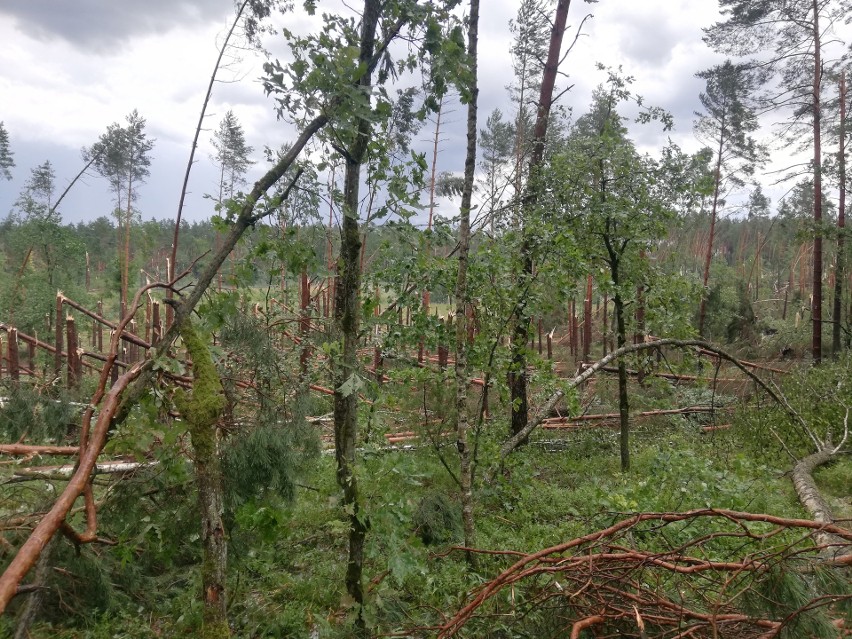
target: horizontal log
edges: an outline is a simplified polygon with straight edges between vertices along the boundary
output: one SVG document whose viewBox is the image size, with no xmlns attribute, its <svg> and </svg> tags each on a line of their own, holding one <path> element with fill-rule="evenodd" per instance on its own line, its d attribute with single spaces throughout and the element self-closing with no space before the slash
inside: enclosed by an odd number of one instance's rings
<svg viewBox="0 0 852 639">
<path fill-rule="evenodd" d="M 77 455 L 79 451 L 79 447 L 74 446 L 24 445 L 25 444 L 0 444 L 0 454 L 12 456 L 58 455 Z"/>
</svg>

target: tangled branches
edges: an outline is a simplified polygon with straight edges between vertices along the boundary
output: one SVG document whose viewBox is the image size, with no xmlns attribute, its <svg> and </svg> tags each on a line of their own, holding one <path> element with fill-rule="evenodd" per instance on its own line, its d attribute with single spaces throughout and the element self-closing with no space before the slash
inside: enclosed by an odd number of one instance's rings
<svg viewBox="0 0 852 639">
<path fill-rule="evenodd" d="M 441 626 L 438 637 L 455 636 L 467 628 L 474 637 L 476 624 L 505 625 L 537 637 L 557 636 L 579 638 L 585 629 L 599 637 L 623 636 L 671 638 L 729 637 L 766 639 L 784 636 L 838 636 L 824 611 L 852 604 L 848 588 L 849 554 L 828 564 L 817 559 L 821 547 L 813 543 L 817 533 L 833 533 L 842 552 L 852 550 L 852 533 L 840 527 L 803 520 L 724 510 L 707 509 L 680 513 L 640 513 L 601 530 L 532 554 L 512 553 L 518 560 L 476 591 L 468 603 Z"/>
</svg>

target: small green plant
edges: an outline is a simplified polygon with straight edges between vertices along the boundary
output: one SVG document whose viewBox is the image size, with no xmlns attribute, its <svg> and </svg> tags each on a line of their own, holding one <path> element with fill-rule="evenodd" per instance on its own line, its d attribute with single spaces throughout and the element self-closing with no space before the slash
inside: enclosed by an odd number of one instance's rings
<svg viewBox="0 0 852 639">
<path fill-rule="evenodd" d="M 413 519 L 416 532 L 425 545 L 440 545 L 455 542 L 461 539 L 463 534 L 461 512 L 460 506 L 443 493 L 436 491 L 431 491 L 422 498 L 414 514 Z"/>
</svg>

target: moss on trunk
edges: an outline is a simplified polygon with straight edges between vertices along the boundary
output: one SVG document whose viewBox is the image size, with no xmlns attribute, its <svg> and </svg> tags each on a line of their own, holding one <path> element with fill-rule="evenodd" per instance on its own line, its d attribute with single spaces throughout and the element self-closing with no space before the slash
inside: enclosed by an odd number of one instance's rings
<svg viewBox="0 0 852 639">
<path fill-rule="evenodd" d="M 224 639 L 230 636 L 226 613 L 226 589 L 227 541 L 223 520 L 223 479 L 217 444 L 219 418 L 226 404 L 221 381 L 206 344 L 188 318 L 181 323 L 181 336 L 193 363 L 193 388 L 190 396 L 180 391 L 176 394 L 175 403 L 186 421 L 195 455 L 195 471 L 198 483 L 198 502 L 201 519 L 202 557 L 201 569 L 203 612 L 203 626 L 199 631 L 199 637 L 206 639 Z"/>
</svg>

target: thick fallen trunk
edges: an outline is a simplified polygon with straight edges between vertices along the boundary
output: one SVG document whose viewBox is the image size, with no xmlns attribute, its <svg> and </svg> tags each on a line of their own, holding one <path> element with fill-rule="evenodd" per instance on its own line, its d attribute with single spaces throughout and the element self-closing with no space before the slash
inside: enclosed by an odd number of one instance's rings
<svg viewBox="0 0 852 639">
<path fill-rule="evenodd" d="M 792 474 L 793 483 L 800 502 L 817 523 L 831 525 L 835 523 L 831 508 L 819 489 L 813 477 L 813 471 L 820 466 L 830 462 L 837 454 L 835 449 L 828 446 L 802 459 L 795 465 Z M 826 546 L 824 553 L 831 557 L 839 554 L 838 545 L 843 543 L 841 539 L 834 534 L 820 532 L 815 535 L 815 539 L 818 545 Z"/>
</svg>

